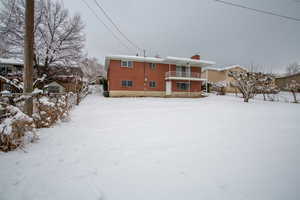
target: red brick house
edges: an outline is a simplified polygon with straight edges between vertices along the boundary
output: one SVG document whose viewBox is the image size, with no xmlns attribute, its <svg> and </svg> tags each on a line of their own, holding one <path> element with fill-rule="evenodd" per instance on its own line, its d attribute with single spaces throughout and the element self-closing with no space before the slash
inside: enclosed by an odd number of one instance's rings
<svg viewBox="0 0 300 200">
<path fill-rule="evenodd" d="M 108 88 L 109 96 L 113 97 L 130 96 L 142 96 L 165 97 L 200 97 L 202 89 L 201 87 L 204 80 L 201 77 L 201 68 L 215 64 L 214 62 L 201 60 L 199 55 L 196 55 L 190 58 L 185 58 L 169 57 L 163 58 L 147 57 L 135 56 L 114 55 L 110 56 L 107 56 L 105 60 L 105 66 L 107 70 Z"/>
</svg>

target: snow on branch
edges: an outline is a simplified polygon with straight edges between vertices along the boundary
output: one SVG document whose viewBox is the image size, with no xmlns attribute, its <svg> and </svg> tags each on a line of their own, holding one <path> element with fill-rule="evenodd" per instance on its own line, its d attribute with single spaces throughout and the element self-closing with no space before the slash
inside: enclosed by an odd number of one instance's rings
<svg viewBox="0 0 300 200">
<path fill-rule="evenodd" d="M 275 78 L 271 75 L 261 73 L 251 72 L 246 72 L 240 71 L 242 72 L 236 71 L 230 71 L 228 75 L 236 81 L 232 84 L 242 93 L 244 100 L 244 102 L 249 102 L 249 99 L 254 98 L 255 94 L 260 93 L 264 94 L 269 93 L 275 93 L 279 91 L 276 86 L 275 83 Z"/>
<path fill-rule="evenodd" d="M 36 0 L 35 17 L 35 25 L 34 32 L 35 36 L 34 49 L 35 53 L 34 57 L 35 65 L 51 66 L 68 65 L 68 66 L 77 65 L 82 61 L 85 56 L 83 52 L 85 40 L 85 36 L 83 32 L 84 25 L 80 16 L 79 15 L 71 16 L 67 10 L 60 1 L 42 0 Z M 25 0 L 17 0 L 13 1 L 9 0 L 1 0 L 2 5 L 0 11 L 0 39 L 3 39 L 3 44 L 7 50 L 6 55 L 22 58 L 23 54 L 24 43 L 25 9 Z"/>
<path fill-rule="evenodd" d="M 16 89 L 17 89 L 18 92 L 22 92 L 23 90 L 23 83 L 20 81 L 16 79 L 10 80 L 5 77 L 0 75 L 0 79 L 4 80 L 3 81 Z"/>
<path fill-rule="evenodd" d="M 296 80 L 292 80 L 291 82 L 286 85 L 286 89 L 292 93 L 294 99 L 294 103 L 298 103 L 297 96 L 297 94 L 296 93 L 300 91 L 300 82 L 299 84 Z"/>
</svg>

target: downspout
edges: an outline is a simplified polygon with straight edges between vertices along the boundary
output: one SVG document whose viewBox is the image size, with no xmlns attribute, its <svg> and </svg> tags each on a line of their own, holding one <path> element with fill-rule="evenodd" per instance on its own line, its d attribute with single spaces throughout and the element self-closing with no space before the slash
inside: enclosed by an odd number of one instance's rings
<svg viewBox="0 0 300 200">
<path fill-rule="evenodd" d="M 171 77 L 171 72 L 172 74 L 171 69 L 171 64 L 169 64 L 169 72 L 168 76 Z M 168 82 L 170 82 L 171 86 L 172 84 L 172 82 L 169 78 L 167 81 Z M 171 92 L 170 90 L 171 94 L 169 95 L 172 95 L 172 86 L 171 87 Z M 165 89 L 166 91 L 167 93 L 167 88 Z M 167 83 L 165 84 L 167 87 Z"/>
<path fill-rule="evenodd" d="M 208 70 L 206 70 L 206 93 L 208 93 Z"/>
<path fill-rule="evenodd" d="M 188 64 L 189 75 L 188 73 L 189 77 L 189 93 L 188 94 L 190 98 L 191 90 L 191 67 L 189 63 Z"/>
<path fill-rule="evenodd" d="M 143 50 L 144 60 L 144 95 L 145 97 L 146 83 L 146 61 L 145 63 L 146 52 L 147 51 Z"/>
</svg>

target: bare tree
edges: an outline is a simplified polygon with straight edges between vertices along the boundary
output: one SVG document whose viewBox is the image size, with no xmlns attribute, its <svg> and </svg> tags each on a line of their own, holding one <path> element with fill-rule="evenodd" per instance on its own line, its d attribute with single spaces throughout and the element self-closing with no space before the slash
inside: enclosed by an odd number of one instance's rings
<svg viewBox="0 0 300 200">
<path fill-rule="evenodd" d="M 298 103 L 298 102 L 297 98 L 296 93 L 300 91 L 300 83 L 297 83 L 297 81 L 293 80 L 291 82 L 287 84 L 286 89 L 290 91 L 292 94 L 294 99 L 294 103 Z"/>
<path fill-rule="evenodd" d="M 287 74 L 292 75 L 300 72 L 300 64 L 296 62 L 292 63 L 291 63 L 287 66 L 286 70 Z"/>
<path fill-rule="evenodd" d="M 0 36 L 0 42 L 1 40 L 0 45 L 0 57 L 3 58 L 7 58 L 9 56 L 8 53 L 8 46 L 5 42 L 4 38 Z"/>
<path fill-rule="evenodd" d="M 279 92 L 279 88 L 276 86 L 275 81 L 275 76 L 268 74 L 261 74 L 256 76 L 258 76 L 258 79 L 256 89 L 256 93 L 262 94 L 265 102 L 267 99 L 267 94 L 269 97 L 269 94 L 277 94 Z"/>
<path fill-rule="evenodd" d="M 83 31 L 84 27 L 80 15 L 70 16 L 68 10 L 64 8 L 62 4 L 57 1 L 45 0 L 36 0 L 35 17 L 35 25 L 34 29 L 35 39 L 34 51 L 35 51 L 34 59 L 35 65 L 42 65 L 46 67 L 53 65 L 57 66 L 60 65 L 76 65 L 81 62 L 84 57 L 83 51 L 85 38 Z M 3 39 L 4 37 L 5 43 L 9 46 L 8 53 L 10 56 L 22 58 L 24 43 L 24 11 L 25 5 L 24 0 L 1 0 L 0 21 L 0 34 Z"/>
<path fill-rule="evenodd" d="M 276 86 L 273 84 L 274 82 L 273 76 L 266 74 L 254 72 L 233 71 L 231 71 L 230 73 L 229 71 L 229 76 L 233 78 L 236 81 L 231 84 L 234 86 L 240 91 L 244 99 L 244 102 L 249 102 L 249 99 L 253 98 L 257 93 L 261 93 L 266 94 L 275 92 Z"/>
<path fill-rule="evenodd" d="M 96 58 L 86 58 L 81 64 L 80 66 L 85 76 L 91 80 L 95 79 L 96 77 L 102 75 L 102 77 L 105 73 L 104 66 L 101 64 L 99 62 Z"/>
<path fill-rule="evenodd" d="M 256 73 L 250 72 L 246 72 L 232 71 L 227 74 L 235 80 L 235 81 L 234 85 L 238 88 L 242 95 L 244 99 L 244 102 L 249 102 L 249 99 L 253 98 L 255 94 L 255 91 L 258 79 L 257 81 L 257 78 Z"/>
</svg>

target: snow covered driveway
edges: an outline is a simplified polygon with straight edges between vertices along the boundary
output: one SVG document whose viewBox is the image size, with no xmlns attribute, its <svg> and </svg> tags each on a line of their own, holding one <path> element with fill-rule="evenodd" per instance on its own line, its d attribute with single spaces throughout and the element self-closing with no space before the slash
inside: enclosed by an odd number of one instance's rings
<svg viewBox="0 0 300 200">
<path fill-rule="evenodd" d="M 37 143 L 26 147 L 27 154 L 21 151 L 0 154 L 0 200 L 84 200 L 184 200 L 196 200 L 203 199 L 218 200 L 222 199 L 235 200 L 299 200 L 300 193 L 300 105 L 274 102 L 252 101 L 248 104 L 243 103 L 241 99 L 229 96 L 212 96 L 201 99 L 124 98 L 105 98 L 95 95 L 87 96 L 83 103 L 73 111 L 71 122 L 57 124 L 54 128 L 40 130 L 41 140 Z"/>
</svg>

